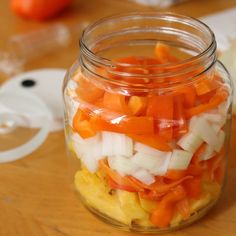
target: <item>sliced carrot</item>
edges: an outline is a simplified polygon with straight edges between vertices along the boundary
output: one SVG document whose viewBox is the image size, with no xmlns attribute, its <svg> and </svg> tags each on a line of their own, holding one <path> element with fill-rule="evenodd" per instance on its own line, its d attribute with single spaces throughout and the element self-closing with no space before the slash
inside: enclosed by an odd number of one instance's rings
<svg viewBox="0 0 236 236">
<path fill-rule="evenodd" d="M 156 192 L 157 193 L 169 192 L 171 189 L 179 185 L 189 179 L 191 179 L 194 177 L 187 175 L 189 176 L 184 176 L 184 177 L 178 180 L 172 181 L 169 183 L 163 183 L 163 182 L 159 180 L 149 186 L 146 187 L 146 188 Z"/>
<path fill-rule="evenodd" d="M 73 129 L 77 130 L 78 126 L 79 123 L 84 120 L 88 119 L 89 117 L 85 112 L 80 109 L 78 109 L 74 117 L 73 118 L 73 125 L 72 123 Z"/>
<path fill-rule="evenodd" d="M 88 138 L 92 137 L 96 135 L 96 132 L 92 127 L 89 121 L 85 120 L 81 121 L 76 125 L 75 131 L 79 133 L 82 138 Z"/>
<path fill-rule="evenodd" d="M 131 112 L 132 115 L 138 115 L 142 114 L 145 110 L 147 105 L 147 99 L 146 97 L 132 96 L 131 95 L 131 99 L 130 97 L 128 104 L 128 107 Z"/>
<path fill-rule="evenodd" d="M 172 55 L 171 56 L 170 47 L 168 45 L 158 42 L 155 47 L 155 55 L 158 60 L 159 61 L 164 64 L 165 63 L 169 63 L 178 62 L 179 60 L 178 58 Z"/>
<path fill-rule="evenodd" d="M 134 116 L 128 116 L 121 119 L 120 124 L 122 131 L 123 132 L 127 134 L 146 135 L 144 134 L 153 135 L 154 133 L 154 121 L 153 117 L 143 116 L 138 117 Z"/>
<path fill-rule="evenodd" d="M 118 94 L 113 93 L 105 92 L 103 99 L 103 104 L 104 108 L 106 108 L 112 111 L 117 112 L 123 114 L 128 114 L 129 112 L 128 107 L 126 103 L 126 97 L 124 95 Z"/>
<path fill-rule="evenodd" d="M 166 192 L 162 193 L 158 193 L 154 191 L 150 191 L 146 190 L 144 191 L 139 193 L 139 196 L 144 199 L 154 201 L 160 201 L 165 194 L 166 196 Z"/>
<path fill-rule="evenodd" d="M 178 186 L 172 190 L 166 195 L 163 198 L 160 202 L 157 207 L 151 215 L 151 222 L 156 226 L 161 227 L 159 228 L 164 228 L 168 226 L 173 216 L 174 212 L 174 207 L 176 203 L 182 200 L 186 197 L 186 193 L 184 189 L 180 184 L 179 186 Z"/>
<path fill-rule="evenodd" d="M 228 95 L 228 91 L 227 91 L 224 89 L 218 89 L 218 90 L 215 95 L 211 98 L 209 102 L 205 104 L 201 104 L 190 109 L 186 110 L 186 116 L 187 118 L 191 118 L 192 116 L 197 115 L 199 114 L 215 108 L 227 99 Z"/>
<path fill-rule="evenodd" d="M 195 199 L 199 199 L 201 195 L 201 178 L 197 177 L 195 177 L 195 178 L 187 180 L 183 183 L 183 187 L 184 186 L 188 196 L 191 198 Z"/>
<path fill-rule="evenodd" d="M 165 175 L 163 176 L 166 178 L 172 180 L 177 180 L 182 179 L 185 175 L 186 177 L 186 171 L 184 170 L 179 170 L 169 169 Z"/>
<path fill-rule="evenodd" d="M 76 90 L 77 93 L 79 97 L 80 98 L 85 101 L 91 103 L 95 102 L 96 101 L 103 96 L 104 92 L 105 91 L 99 88 L 86 78 L 83 77 L 79 79 L 79 86 Z"/>
<path fill-rule="evenodd" d="M 173 121 L 173 109 L 174 105 L 173 96 L 169 95 L 161 95 L 159 96 L 153 96 L 148 100 L 147 113 L 146 111 L 147 116 L 151 116 L 154 117 L 155 121 L 155 126 L 157 127 L 159 135 L 169 141 L 172 139 L 173 129 L 172 131 Z"/>
<path fill-rule="evenodd" d="M 200 96 L 207 93 L 211 92 L 211 91 L 216 89 L 220 86 L 219 85 L 214 79 L 207 78 L 203 78 L 205 79 L 200 82 L 196 83 L 195 82 L 195 87 L 197 95 Z"/>
<path fill-rule="evenodd" d="M 183 199 L 178 202 L 177 201 L 176 208 L 177 210 L 181 215 L 184 220 L 187 220 L 190 216 L 190 206 L 188 198 L 185 198 Z"/>
<path fill-rule="evenodd" d="M 187 170 L 186 171 L 186 175 L 193 176 L 201 176 L 207 168 L 207 167 L 204 162 L 202 165 L 198 164 L 199 165 L 194 164 L 196 165 L 191 164 L 189 165 Z"/>
<path fill-rule="evenodd" d="M 133 188 L 134 187 L 124 185 L 120 185 L 115 182 L 110 178 L 108 178 L 108 185 L 113 189 L 119 189 L 124 190 L 130 192 L 137 192 L 137 189 Z"/>
<path fill-rule="evenodd" d="M 173 129 L 173 137 L 177 138 L 182 135 L 188 131 L 188 127 L 187 122 L 185 117 L 184 108 L 184 97 L 180 94 L 181 95 L 176 95 L 174 98 L 174 109 L 173 118 L 174 122 Z"/>
<path fill-rule="evenodd" d="M 196 165 L 197 163 L 198 165 L 201 160 L 201 156 L 204 152 L 207 146 L 206 143 L 203 143 L 197 150 L 194 154 L 191 160 L 191 163 L 195 165 Z"/>
<path fill-rule="evenodd" d="M 157 135 L 140 135 L 132 134 L 128 133 L 127 135 L 136 141 L 144 144 L 157 149 L 161 151 L 167 151 L 167 152 L 172 150 L 168 143 L 161 137 Z"/>
<path fill-rule="evenodd" d="M 120 125 L 113 124 L 107 120 L 105 119 L 100 115 L 95 115 L 97 116 L 92 116 L 89 121 L 90 121 L 92 128 L 98 132 L 101 131 L 106 131 L 117 132 L 121 132 L 121 130 L 119 126 Z"/>
<path fill-rule="evenodd" d="M 184 107 L 187 108 L 193 107 L 196 103 L 197 96 L 195 88 L 192 86 L 187 86 L 189 87 L 185 86 L 187 87 L 183 87 L 176 89 L 177 94 L 178 93 L 183 94 L 184 98 Z"/>
<path fill-rule="evenodd" d="M 110 168 L 105 160 L 100 160 L 99 162 L 99 166 L 104 173 L 109 177 L 116 183 L 119 185 L 129 187 L 136 190 L 137 191 L 144 191 L 142 190 L 144 189 L 137 185 L 127 177 L 125 175 L 124 177 L 120 175 L 115 171 Z"/>
</svg>

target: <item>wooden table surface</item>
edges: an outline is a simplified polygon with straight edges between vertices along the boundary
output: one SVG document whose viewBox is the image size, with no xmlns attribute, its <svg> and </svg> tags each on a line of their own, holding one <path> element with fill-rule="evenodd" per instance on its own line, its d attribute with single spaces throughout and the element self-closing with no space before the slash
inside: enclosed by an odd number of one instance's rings
<svg viewBox="0 0 236 236">
<path fill-rule="evenodd" d="M 31 155 L 19 161 L 6 164 L 0 164 L 0 236 L 101 236 L 111 235 L 116 236 L 136 235 L 135 233 L 121 232 L 99 221 L 84 208 L 78 200 L 71 187 L 68 175 L 67 160 L 65 148 L 64 136 L 64 132 L 56 132 L 51 134 L 42 146 Z M 110 14 L 144 9 L 144 7 L 133 5 L 124 0 L 75 0 L 70 8 L 59 17 L 47 23 L 41 23 L 26 21 L 15 17 L 10 11 L 8 7 L 8 0 L 1 0 L 0 15 L 0 50 L 6 46 L 6 42 L 11 35 L 28 31 L 56 21 L 62 21 L 66 23 L 76 23 L 91 22 L 99 18 Z M 209 214 L 197 223 L 178 232 L 165 235 L 188 236 L 186 235 L 197 236 L 201 235 L 216 236 L 236 236 L 236 158 L 234 155 L 236 152 L 236 118 L 234 118 L 232 128 L 231 146 L 229 154 L 229 160 L 228 177 L 225 191 L 221 199 L 217 205 Z M 172 11 L 197 17 L 205 15 L 235 6 L 236 6 L 236 0 L 192 0 L 168 9 L 168 11 Z M 78 54 L 78 45 L 75 41 L 68 49 L 62 49 L 58 52 L 32 62 L 26 66 L 26 70 L 47 67 L 59 67 L 68 68 L 73 62 Z"/>
</svg>

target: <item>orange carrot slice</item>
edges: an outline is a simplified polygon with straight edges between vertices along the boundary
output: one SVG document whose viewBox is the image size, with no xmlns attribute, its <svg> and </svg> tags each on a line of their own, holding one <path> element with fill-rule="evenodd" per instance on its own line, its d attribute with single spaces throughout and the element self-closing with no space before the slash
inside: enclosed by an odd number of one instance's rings
<svg viewBox="0 0 236 236">
<path fill-rule="evenodd" d="M 129 99 L 128 106 L 129 110 L 130 110 L 132 115 L 139 115 L 143 113 L 145 111 L 147 103 L 147 98 L 145 97 L 133 96 Z"/>
<path fill-rule="evenodd" d="M 179 170 L 169 169 L 165 175 L 163 176 L 166 178 L 172 180 L 177 180 L 182 179 L 185 175 L 186 177 L 186 171 L 184 170 Z"/>
<path fill-rule="evenodd" d="M 106 91 L 104 95 L 103 102 L 104 108 L 106 108 L 112 111 L 117 112 L 123 114 L 128 114 L 129 112 L 128 107 L 126 103 L 125 96 L 120 94 L 111 93 L 107 92 Z"/>
<path fill-rule="evenodd" d="M 176 95 L 174 98 L 174 109 L 173 118 L 174 122 L 173 129 L 173 135 L 176 139 L 177 138 L 181 135 L 182 135 L 188 131 L 188 127 L 187 122 L 185 117 L 184 108 L 184 97 L 181 95 Z"/>
<path fill-rule="evenodd" d="M 104 92 L 105 91 L 101 89 L 96 86 L 90 81 L 87 79 L 83 77 L 79 79 L 79 86 L 76 90 L 77 93 L 79 97 L 80 98 L 85 101 L 91 103 L 95 102 L 96 101 L 103 96 Z"/>
<path fill-rule="evenodd" d="M 178 58 L 173 56 L 170 51 L 171 51 L 169 46 L 165 44 L 158 42 L 155 47 L 155 55 L 158 60 L 159 61 L 164 64 L 165 63 L 169 63 L 178 62 L 179 60 Z"/>
<path fill-rule="evenodd" d="M 228 95 L 228 91 L 225 90 L 227 89 L 218 89 L 218 90 L 215 95 L 211 98 L 209 102 L 205 104 L 201 104 L 190 109 L 186 110 L 186 116 L 187 118 L 191 118 L 192 116 L 197 115 L 204 112 L 208 111 L 215 108 L 227 99 Z"/>
<path fill-rule="evenodd" d="M 80 121 L 76 126 L 75 131 L 79 133 L 82 138 L 88 138 L 92 137 L 96 135 L 96 131 L 94 131 L 90 123 L 88 122 L 90 121 L 84 120 L 82 121 Z"/>
<path fill-rule="evenodd" d="M 169 141 L 172 139 L 173 132 L 172 128 L 173 124 L 173 109 L 174 105 L 173 96 L 167 95 L 161 95 L 159 96 L 153 96 L 149 99 L 148 103 L 147 112 L 146 111 L 147 116 L 153 116 L 155 120 L 155 126 L 157 127 L 159 135 Z"/>
<path fill-rule="evenodd" d="M 104 173 L 111 178 L 114 182 L 118 184 L 118 185 L 125 186 L 132 188 L 133 190 L 140 191 L 144 191 L 142 190 L 144 189 L 137 185 L 127 177 L 125 175 L 124 177 L 120 175 L 115 171 L 110 168 L 105 160 L 100 160 L 99 162 L 99 166 Z"/>
<path fill-rule="evenodd" d="M 120 122 L 120 126 L 123 132 L 127 134 L 132 134 L 143 135 L 148 134 L 153 135 L 154 133 L 154 122 L 153 117 L 143 116 L 138 117 L 132 116 L 127 116 L 129 117 L 124 117 Z"/>
<path fill-rule="evenodd" d="M 183 183 L 183 187 L 184 186 L 187 193 L 188 197 L 195 199 L 199 199 L 201 195 L 201 178 L 197 177 L 195 177 L 195 178 L 187 180 Z"/>
<path fill-rule="evenodd" d="M 174 205 L 178 202 L 182 200 L 186 197 L 186 193 L 184 189 L 180 184 L 179 186 L 178 186 L 172 190 L 166 195 L 163 198 L 160 202 L 157 207 L 151 215 L 151 222 L 156 226 L 161 227 L 159 228 L 164 228 L 168 226 L 173 216 L 174 212 Z"/>
</svg>

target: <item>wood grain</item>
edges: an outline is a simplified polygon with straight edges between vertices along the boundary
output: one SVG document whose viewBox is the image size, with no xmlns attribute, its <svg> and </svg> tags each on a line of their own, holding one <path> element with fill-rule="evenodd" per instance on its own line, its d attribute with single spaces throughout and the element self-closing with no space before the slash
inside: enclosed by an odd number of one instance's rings
<svg viewBox="0 0 236 236">
<path fill-rule="evenodd" d="M 49 135 L 48 139 L 37 151 L 21 160 L 13 163 L 5 164 L 0 164 L 0 236 L 104 236 L 108 235 L 119 236 L 134 235 L 133 233 L 121 232 L 99 221 L 85 209 L 78 200 L 74 192 L 68 177 L 68 169 L 63 132 L 57 132 Z M 72 23 L 89 21 L 90 22 L 107 15 L 135 10 L 150 10 L 143 7 L 131 4 L 127 1 L 111 0 L 98 0 L 90 1 L 86 0 L 74 1 L 73 5 L 58 18 L 46 23 L 31 22 L 17 18 L 8 10 L 8 0 L 1 0 L 0 15 L 0 48 L 6 48 L 6 42 L 11 35 L 27 31 L 38 28 L 56 21 L 62 21 L 66 23 Z M 236 150 L 236 118 L 233 119 L 231 145 L 229 156 L 229 163 L 227 184 L 223 196 L 215 208 L 205 217 L 197 223 L 178 232 L 166 235 L 186 236 L 188 235 L 197 236 L 201 235 L 218 236 L 226 235 L 231 236 L 236 235 L 236 188 L 234 187 L 236 180 L 236 160 L 235 156 Z M 168 9 L 168 10 L 197 17 L 228 8 L 236 5 L 235 0 L 192 0 Z M 78 51 L 78 47 L 76 40 L 69 48 L 61 50 L 57 53 L 49 55 L 39 60 L 33 62 L 27 65 L 27 70 L 45 67 L 61 67 L 68 68 L 76 58 Z M 23 134 L 19 131 L 17 136 L 21 137 Z M 3 143 L 0 136 L 0 143 Z"/>
</svg>

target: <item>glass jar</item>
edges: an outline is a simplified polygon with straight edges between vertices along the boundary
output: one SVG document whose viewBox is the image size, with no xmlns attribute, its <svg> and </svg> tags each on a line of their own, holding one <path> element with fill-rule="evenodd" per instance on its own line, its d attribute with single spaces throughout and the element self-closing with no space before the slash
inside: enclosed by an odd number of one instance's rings
<svg viewBox="0 0 236 236">
<path fill-rule="evenodd" d="M 225 68 L 216 58 L 216 44 L 213 32 L 203 23 L 193 18 L 167 13 L 134 13 L 136 14 L 120 15 L 103 19 L 88 27 L 84 32 L 80 41 L 81 50 L 79 58 L 68 72 L 64 84 L 65 116 L 66 137 L 72 163 L 73 182 L 81 200 L 91 212 L 106 222 L 122 229 L 147 233 L 170 231 L 192 223 L 204 215 L 216 202 L 220 195 L 224 183 L 226 160 L 230 130 L 232 94 L 232 83 Z"/>
</svg>

